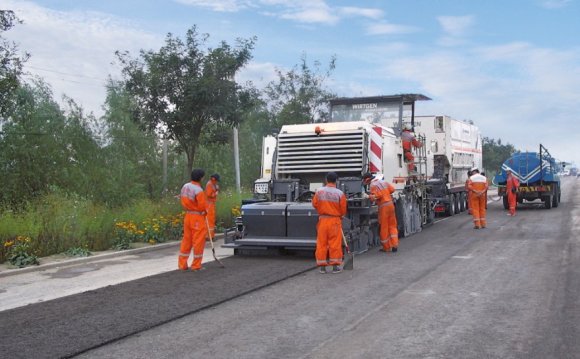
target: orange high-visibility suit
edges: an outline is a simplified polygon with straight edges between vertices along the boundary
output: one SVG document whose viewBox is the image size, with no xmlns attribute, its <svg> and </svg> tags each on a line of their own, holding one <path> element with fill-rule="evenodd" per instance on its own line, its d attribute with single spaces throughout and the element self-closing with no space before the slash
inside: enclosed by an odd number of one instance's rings
<svg viewBox="0 0 580 359">
<path fill-rule="evenodd" d="M 412 146 L 417 148 L 422 146 L 422 143 L 416 139 L 413 133 L 408 129 L 404 129 L 401 134 L 402 143 L 404 154 L 404 159 L 407 164 L 409 172 L 415 171 L 414 156 L 412 152 Z"/>
<path fill-rule="evenodd" d="M 217 198 L 219 191 L 219 185 L 216 179 L 212 177 L 206 184 L 205 193 L 207 199 L 208 205 L 207 212 L 207 216 L 209 227 L 209 234 L 212 239 L 215 237 L 216 221 L 216 206 Z"/>
<path fill-rule="evenodd" d="M 375 200 L 378 206 L 378 219 L 380 227 L 380 240 L 384 251 L 396 250 L 398 246 L 398 235 L 397 222 L 394 203 L 392 198 L 392 194 L 395 190 L 394 186 L 386 181 L 383 180 L 373 179 L 370 184 L 371 199 Z"/>
<path fill-rule="evenodd" d="M 519 182 L 517 178 L 510 172 L 507 177 L 506 188 L 507 195 L 509 208 L 509 215 L 515 216 L 516 211 L 517 191 L 519 187 Z"/>
<path fill-rule="evenodd" d="M 193 246 L 193 262 L 191 266 L 191 270 L 196 270 L 201 269 L 207 231 L 206 216 L 207 203 L 204 192 L 199 182 L 191 181 L 183 186 L 181 190 L 181 203 L 186 212 L 184 220 L 184 231 L 178 259 L 178 268 L 184 270 L 188 269 L 188 259 Z"/>
<path fill-rule="evenodd" d="M 317 227 L 317 239 L 315 255 L 317 266 L 321 266 L 334 265 L 338 266 L 342 264 L 343 253 L 342 248 L 342 222 L 341 217 L 345 216 L 347 211 L 346 196 L 342 191 L 336 188 L 336 184 L 332 183 L 328 183 L 325 187 L 318 189 L 312 200 L 312 204 L 317 211 L 319 216 Z"/>
<path fill-rule="evenodd" d="M 467 196 L 466 201 L 468 212 L 466 212 L 470 215 L 472 215 L 472 207 L 470 202 L 470 198 L 468 185 L 469 183 L 469 179 L 471 175 L 471 171 L 468 171 L 467 174 L 467 178 L 465 184 L 465 189 Z"/>
<path fill-rule="evenodd" d="M 478 173 L 471 175 L 468 185 L 470 199 L 470 203 L 472 206 L 472 213 L 474 224 L 474 228 L 478 229 L 486 227 L 486 209 L 487 199 L 486 192 L 488 188 L 488 185 L 486 177 Z"/>
</svg>

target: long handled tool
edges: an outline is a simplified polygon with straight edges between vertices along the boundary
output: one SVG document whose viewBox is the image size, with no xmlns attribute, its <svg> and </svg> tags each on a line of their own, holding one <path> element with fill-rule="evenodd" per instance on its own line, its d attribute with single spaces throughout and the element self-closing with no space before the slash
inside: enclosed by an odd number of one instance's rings
<svg viewBox="0 0 580 359">
<path fill-rule="evenodd" d="M 345 270 L 353 270 L 354 268 L 354 254 L 350 250 L 344 234 L 344 232 L 341 227 L 341 229 L 342 239 L 346 249 L 347 255 L 344 261 L 343 268 Z"/>
<path fill-rule="evenodd" d="M 209 221 L 208 223 L 207 215 L 205 218 L 206 226 L 208 231 L 208 235 L 210 240 L 212 252 L 214 258 L 219 264 L 222 268 L 225 268 L 225 265 L 217 258 L 214 247 L 213 240 L 209 226 Z"/>
</svg>

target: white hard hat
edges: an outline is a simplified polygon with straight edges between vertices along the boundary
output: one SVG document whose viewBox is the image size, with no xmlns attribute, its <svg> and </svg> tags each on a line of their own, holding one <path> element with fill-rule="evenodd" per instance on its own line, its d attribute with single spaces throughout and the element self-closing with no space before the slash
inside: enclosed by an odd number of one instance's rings
<svg viewBox="0 0 580 359">
<path fill-rule="evenodd" d="M 480 170 L 476 167 L 473 167 L 471 170 L 471 172 L 476 171 L 480 172 L 478 171 Z"/>
<path fill-rule="evenodd" d="M 412 129 L 410 124 L 404 124 L 403 126 L 403 130 L 410 130 Z"/>
</svg>

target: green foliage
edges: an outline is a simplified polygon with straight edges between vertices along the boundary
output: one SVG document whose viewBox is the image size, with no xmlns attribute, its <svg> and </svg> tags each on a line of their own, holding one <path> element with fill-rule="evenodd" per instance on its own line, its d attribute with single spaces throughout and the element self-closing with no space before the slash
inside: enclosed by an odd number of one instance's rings
<svg viewBox="0 0 580 359">
<path fill-rule="evenodd" d="M 250 61 L 256 38 L 238 39 L 234 47 L 222 41 L 217 47 L 204 49 L 209 35 L 199 35 L 195 26 L 189 30 L 184 41 L 169 34 L 163 47 L 156 51 L 141 51 L 138 59 L 131 59 L 127 53 L 117 53 L 124 67 L 125 81 L 117 83 L 109 81 L 104 117 L 97 119 L 68 97 L 63 108 L 55 101 L 51 88 L 40 79 L 20 84 L 19 76 L 28 55 L 19 56 L 16 45 L 4 41 L 1 35 L 19 21 L 11 11 L 0 10 L 0 45 L 4 45 L 0 58 L 0 171 L 2 178 L 0 189 L 0 243 L 14 242 L 17 237 L 29 238 L 26 251 L 20 253 L 18 264 L 33 263 L 36 257 L 60 253 L 79 255 L 116 247 L 127 247 L 133 242 L 157 243 L 181 238 L 182 223 L 161 223 L 163 217 L 170 218 L 181 213 L 181 206 L 175 197 L 194 166 L 206 169 L 207 176 L 215 172 L 221 175 L 221 189 L 217 209 L 217 225 L 221 230 L 232 226 L 242 198 L 252 197 L 249 191 L 240 196 L 232 190 L 235 184 L 232 132 L 234 125 L 239 128 L 240 162 L 242 187 L 252 188 L 254 180 L 260 176 L 262 138 L 288 123 L 301 123 L 328 118 L 327 101 L 334 95 L 323 87 L 334 68 L 336 59 L 331 60 L 327 71 L 322 72 L 317 61 L 311 69 L 303 55 L 300 64 L 287 72 L 278 71 L 278 81 L 272 81 L 262 97 L 250 84 L 242 85 L 235 82 L 234 75 Z M 116 223 L 135 223 L 137 233 L 121 232 Z M 167 144 L 167 179 L 163 178 L 163 142 Z M 7 247 L 0 247 L 0 263 L 12 255 Z"/>
<path fill-rule="evenodd" d="M 135 104 L 119 84 L 110 83 L 106 103 L 106 113 L 104 120 L 106 124 L 107 142 L 101 149 L 104 167 L 97 170 L 94 176 L 98 179 L 95 184 L 99 194 L 99 200 L 113 207 L 121 206 L 141 198 L 159 199 L 162 193 L 162 174 L 160 148 L 156 137 L 149 133 L 144 133 L 133 121 L 131 116 Z"/>
<path fill-rule="evenodd" d="M 235 49 L 223 41 L 217 48 L 202 49 L 210 35 L 199 35 L 196 26 L 187 31 L 185 42 L 168 33 L 165 45 L 158 51 L 140 51 L 140 59 L 132 59 L 128 53 L 117 52 L 117 56 L 122 63 L 126 89 L 135 98 L 134 119 L 145 130 L 162 132 L 164 138 L 175 140 L 187 156 L 187 172 L 191 172 L 201 134 L 207 132 L 218 133 L 224 129 L 237 125 L 245 112 L 254 105 L 252 92 L 243 88 L 235 82 L 234 76 L 250 59 L 256 38 L 248 39 L 237 39 Z"/>
<path fill-rule="evenodd" d="M 92 117 L 85 117 L 81 109 L 69 100 L 70 111 L 67 115 L 62 111 L 53 99 L 51 88 L 41 81 L 25 84 L 16 91 L 18 108 L 10 113 L 2 125 L 2 135 L 0 139 L 0 172 L 9 175 L 3 176 L 3 185 L 0 189 L 0 205 L 17 208 L 56 189 L 63 189 L 70 193 L 92 198 L 96 195 L 94 176 L 95 169 L 104 169 L 99 163 L 99 148 L 93 137 L 91 126 Z"/>
<path fill-rule="evenodd" d="M 124 250 L 130 248 L 131 243 L 138 242 L 153 244 L 169 241 L 179 240 L 182 236 L 183 218 L 183 213 L 172 216 L 161 215 L 161 216 L 144 220 L 140 224 L 133 221 L 123 221 L 115 223 L 115 241 L 113 247 L 119 250 Z"/>
<path fill-rule="evenodd" d="M 65 251 L 65 255 L 71 257 L 86 257 L 91 256 L 91 252 L 86 248 L 82 247 L 72 247 Z"/>
<path fill-rule="evenodd" d="M 44 256 L 65 252 L 71 248 L 85 248 L 90 251 L 96 251 L 105 250 L 113 247 L 116 239 L 115 230 L 115 223 L 122 221 L 131 221 L 139 223 L 151 218 L 167 217 L 174 216 L 181 213 L 180 205 L 174 197 L 169 197 L 153 202 L 145 198 L 123 208 L 112 209 L 100 204 L 96 204 L 88 200 L 67 196 L 61 193 L 55 193 L 30 203 L 26 209 L 21 211 L 7 210 L 0 213 L 0 243 L 10 242 L 19 236 L 31 238 L 29 244 L 35 255 Z M 0 263 L 8 258 L 8 250 L 4 247 L 0 247 Z M 160 240 L 167 240 L 181 237 L 173 234 L 165 236 Z"/>
<path fill-rule="evenodd" d="M 17 23 L 21 23 L 12 10 L 0 10 L 0 99 L 0 115 L 4 115 L 8 109 L 14 105 L 12 95 L 19 85 L 23 64 L 29 59 L 29 54 L 25 53 L 20 56 L 18 47 L 15 43 L 8 41 L 2 36 L 4 32 L 13 28 Z"/>
<path fill-rule="evenodd" d="M 216 226 L 218 231 L 233 227 L 235 217 L 239 216 L 239 208 L 240 208 L 242 199 L 247 198 L 252 198 L 252 192 L 245 190 L 240 194 L 234 191 L 228 190 L 224 191 L 220 190 L 219 197 L 216 206 Z"/>
<path fill-rule="evenodd" d="M 324 84 L 334 70 L 336 60 L 335 56 L 331 59 L 327 70 L 323 73 L 320 68 L 320 62 L 314 61 L 314 69 L 310 68 L 307 63 L 306 54 L 301 57 L 301 63 L 297 65 L 291 70 L 285 73 L 278 69 L 277 71 L 278 79 L 270 83 L 265 90 L 265 99 L 271 112 L 273 117 L 273 125 L 276 129 L 286 124 L 308 123 L 325 120 L 329 118 L 328 107 L 328 102 L 332 98 L 337 96 L 325 88 Z"/>
<path fill-rule="evenodd" d="M 516 150 L 513 145 L 509 144 L 502 144 L 501 138 L 497 140 L 485 137 L 483 139 L 483 166 L 486 172 L 486 177 L 491 178 L 500 169 L 503 162 L 509 158 Z"/>
<path fill-rule="evenodd" d="M 248 120 L 241 125 L 239 130 L 240 162 L 240 175 L 242 187 L 253 188 L 255 180 L 261 176 L 262 143 L 265 136 L 279 131 L 279 127 L 273 127 L 276 125 L 271 122 L 268 113 L 264 110 L 260 111 L 254 111 L 248 115 Z"/>
<path fill-rule="evenodd" d="M 31 265 L 38 265 L 39 263 L 38 258 L 33 252 L 31 244 L 31 238 L 23 236 L 18 236 L 12 241 L 8 241 L 4 242 L 4 247 L 7 248 L 7 254 L 8 262 L 12 265 L 20 268 L 25 267 Z"/>
</svg>

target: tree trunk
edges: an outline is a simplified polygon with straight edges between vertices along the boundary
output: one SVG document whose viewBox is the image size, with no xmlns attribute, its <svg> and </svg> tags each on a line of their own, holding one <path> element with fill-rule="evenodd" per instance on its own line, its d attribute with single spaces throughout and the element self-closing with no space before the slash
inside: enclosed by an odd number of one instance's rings
<svg viewBox="0 0 580 359">
<path fill-rule="evenodd" d="M 196 150 L 194 145 L 191 145 L 188 149 L 186 153 L 187 155 L 187 168 L 186 166 L 187 179 L 189 182 L 191 172 L 192 172 L 195 155 Z"/>
</svg>

